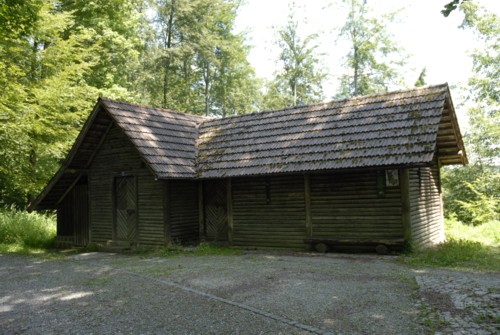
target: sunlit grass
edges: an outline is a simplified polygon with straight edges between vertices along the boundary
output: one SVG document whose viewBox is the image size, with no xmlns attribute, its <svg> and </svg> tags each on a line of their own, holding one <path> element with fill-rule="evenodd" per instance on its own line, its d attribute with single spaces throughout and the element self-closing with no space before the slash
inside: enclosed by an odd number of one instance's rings
<svg viewBox="0 0 500 335">
<path fill-rule="evenodd" d="M 46 248 L 51 247 L 54 243 L 56 232 L 56 223 L 55 216 L 23 211 L 12 208 L 4 208 L 0 210 L 0 252 L 9 252 L 25 254 L 44 252 Z"/>
<path fill-rule="evenodd" d="M 446 241 L 435 247 L 405 255 L 401 258 L 403 262 L 413 266 L 423 266 L 444 267 L 458 269 L 500 272 L 500 222 L 496 221 L 489 222 L 478 226 L 470 226 L 454 220 L 446 220 Z"/>
</svg>

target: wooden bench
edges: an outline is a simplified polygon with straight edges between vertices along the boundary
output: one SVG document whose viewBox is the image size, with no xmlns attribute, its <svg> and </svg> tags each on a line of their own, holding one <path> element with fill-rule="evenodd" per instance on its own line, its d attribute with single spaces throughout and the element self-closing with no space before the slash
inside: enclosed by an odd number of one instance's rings
<svg viewBox="0 0 500 335">
<path fill-rule="evenodd" d="M 304 239 L 304 242 L 312 245 L 317 252 L 326 253 L 333 247 L 342 246 L 361 247 L 361 246 L 375 251 L 379 254 L 386 254 L 392 251 L 403 251 L 405 244 L 405 240 L 402 238 L 374 239 L 358 238 L 360 239 L 349 238 L 311 237 Z"/>
</svg>

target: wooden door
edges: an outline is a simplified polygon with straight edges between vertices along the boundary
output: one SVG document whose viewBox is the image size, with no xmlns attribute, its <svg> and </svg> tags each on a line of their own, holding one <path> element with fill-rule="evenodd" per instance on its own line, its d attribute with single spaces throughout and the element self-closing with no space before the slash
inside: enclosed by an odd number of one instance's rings
<svg viewBox="0 0 500 335">
<path fill-rule="evenodd" d="M 116 240 L 135 242 L 137 238 L 137 206 L 136 183 L 135 177 L 130 176 L 125 177 L 119 177 L 115 178 L 115 228 L 114 235 Z"/>
<path fill-rule="evenodd" d="M 225 180 L 206 180 L 203 185 L 204 190 L 203 199 L 204 197 L 205 239 L 213 241 L 228 241 L 228 229 L 227 206 L 227 193 Z"/>
</svg>

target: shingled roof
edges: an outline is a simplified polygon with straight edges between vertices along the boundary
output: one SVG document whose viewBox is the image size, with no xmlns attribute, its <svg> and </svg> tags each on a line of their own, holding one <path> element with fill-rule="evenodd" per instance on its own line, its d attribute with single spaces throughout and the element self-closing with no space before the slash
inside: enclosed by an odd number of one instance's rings
<svg viewBox="0 0 500 335">
<path fill-rule="evenodd" d="M 106 99 L 99 99 L 103 106 L 110 114 L 114 120 L 130 139 L 148 165 L 158 178 L 196 178 L 196 141 L 198 137 L 198 126 L 205 118 L 200 116 L 183 113 L 174 112 L 170 110 L 140 106 Z"/>
<path fill-rule="evenodd" d="M 86 174 L 95 154 L 111 126 L 115 124 L 122 130 L 131 141 L 156 178 L 184 178 L 191 179 L 197 177 L 196 168 L 196 141 L 198 137 L 198 126 L 206 118 L 199 116 L 176 112 L 170 110 L 143 106 L 100 98 L 85 124 L 62 166 L 30 207 L 41 209 L 49 209 L 54 207 L 81 176 Z"/>
<path fill-rule="evenodd" d="M 440 156 L 443 164 L 467 163 L 447 84 L 439 85 L 361 97 L 308 106 L 238 116 L 229 118 L 208 120 L 203 122 L 200 128 L 198 163 L 198 175 L 202 178 L 212 178 L 341 169 L 383 166 L 403 166 L 425 164 L 432 162 L 436 154 Z"/>
<path fill-rule="evenodd" d="M 141 106 L 107 99 L 100 99 L 83 128 L 63 165 L 32 205 L 41 209 L 54 207 L 77 181 L 80 176 L 85 174 L 110 127 L 115 123 L 126 135 L 157 179 L 182 178 L 186 179 L 230 177 L 371 167 L 412 166 L 430 164 L 436 157 L 441 164 L 466 164 L 467 160 L 448 86 L 448 84 L 439 85 L 335 101 L 328 103 L 215 119 L 175 112 L 171 110 Z"/>
</svg>

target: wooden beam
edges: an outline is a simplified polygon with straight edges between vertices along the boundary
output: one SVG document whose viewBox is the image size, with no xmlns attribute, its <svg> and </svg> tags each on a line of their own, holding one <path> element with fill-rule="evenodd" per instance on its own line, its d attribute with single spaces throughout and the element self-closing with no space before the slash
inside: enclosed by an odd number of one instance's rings
<svg viewBox="0 0 500 335">
<path fill-rule="evenodd" d="M 170 214 L 171 210 L 170 201 L 170 184 L 169 180 L 164 181 L 165 186 L 163 187 L 164 192 L 164 199 L 163 203 L 164 207 L 164 234 L 165 244 L 169 244 L 172 242 L 171 239 L 171 233 Z"/>
<path fill-rule="evenodd" d="M 231 245 L 233 241 L 233 230 L 234 226 L 233 221 L 232 197 L 231 179 L 232 178 L 228 178 L 226 181 L 227 202 L 227 210 L 228 230 L 228 240 Z"/>
<path fill-rule="evenodd" d="M 81 177 L 83 175 L 79 174 L 75 179 L 62 195 L 58 200 L 57 199 L 56 205 L 59 205 L 62 201 L 73 188 L 77 183 Z"/>
<path fill-rule="evenodd" d="M 199 228 L 199 240 L 202 241 L 205 239 L 205 234 L 204 213 L 204 207 L 203 186 L 203 181 L 199 179 L 198 184 L 198 208 Z"/>
<path fill-rule="evenodd" d="M 410 212 L 411 208 L 410 199 L 409 173 L 409 169 L 405 168 L 406 169 L 401 169 L 400 178 L 401 195 L 402 205 L 402 216 L 403 232 L 403 236 L 406 241 L 411 241 L 411 216 Z"/>
<path fill-rule="evenodd" d="M 306 221 L 306 230 L 307 236 L 311 237 L 313 233 L 312 221 L 311 204 L 310 183 L 310 178 L 309 174 L 305 174 L 304 177 L 304 189 L 305 199 Z"/>
</svg>

